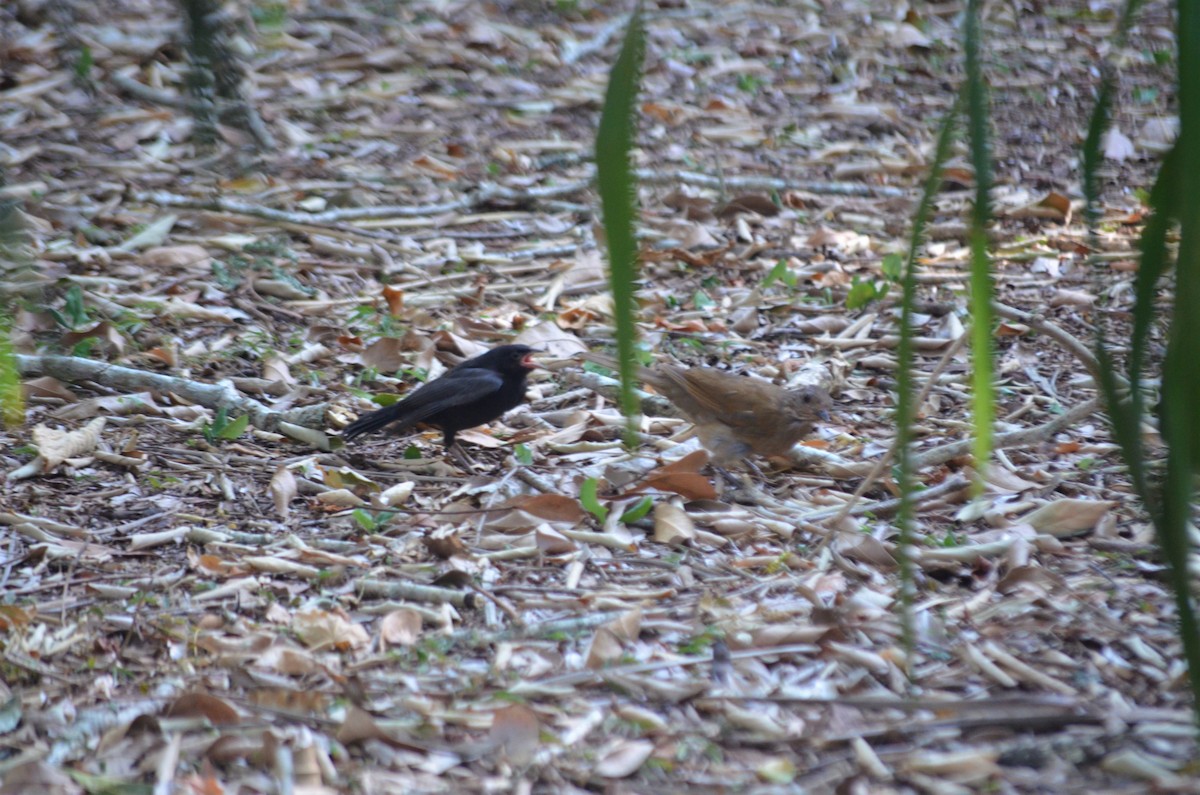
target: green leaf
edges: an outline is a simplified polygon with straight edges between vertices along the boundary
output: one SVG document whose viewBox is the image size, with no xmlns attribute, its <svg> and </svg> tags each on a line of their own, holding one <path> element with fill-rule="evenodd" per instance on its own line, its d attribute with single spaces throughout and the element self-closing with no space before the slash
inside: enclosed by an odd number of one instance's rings
<svg viewBox="0 0 1200 795">
<path fill-rule="evenodd" d="M 416 460 L 422 458 L 422 452 L 418 446 L 410 444 L 405 450 L 403 454 L 403 460 Z"/>
<path fill-rule="evenodd" d="M 861 280 L 855 277 L 846 298 L 846 308 L 849 310 L 856 310 L 861 308 L 877 298 L 878 292 L 873 282 L 869 280 Z"/>
<path fill-rule="evenodd" d="M 351 516 L 360 528 L 366 532 L 374 532 L 378 525 L 374 517 L 368 512 L 362 509 L 353 509 Z"/>
<path fill-rule="evenodd" d="M 99 338 L 94 336 L 89 336 L 78 341 L 71 349 L 71 355 L 78 358 L 89 358 L 99 342 Z"/>
<path fill-rule="evenodd" d="M 90 47 L 83 45 L 80 49 L 79 53 L 74 65 L 75 69 L 75 73 L 78 78 L 84 79 L 88 78 L 94 65 L 94 57 Z"/>
<path fill-rule="evenodd" d="M 786 260 L 779 259 L 764 279 L 762 283 L 762 288 L 765 289 L 769 287 L 777 281 L 783 281 L 787 284 L 786 279 L 789 273 L 787 266 Z"/>
<path fill-rule="evenodd" d="M 598 480 L 593 477 L 585 480 L 581 486 L 580 493 L 580 502 L 585 509 L 603 523 L 607 517 L 608 513 L 608 509 L 600 503 L 597 495 L 598 487 Z"/>
<path fill-rule="evenodd" d="M 643 496 L 641 500 L 621 515 L 620 521 L 627 524 L 638 521 L 647 515 L 653 507 L 653 501 L 651 497 L 647 496 Z"/>
<path fill-rule="evenodd" d="M 225 440 L 231 440 L 239 438 L 247 428 L 249 423 L 249 415 L 244 415 L 229 422 L 216 433 L 216 437 Z"/>
<path fill-rule="evenodd" d="M 529 466 L 533 464 L 533 455 L 531 449 L 523 443 L 519 443 L 514 446 L 514 457 L 518 463 L 525 466 Z"/>
<path fill-rule="evenodd" d="M 74 329 L 89 322 L 89 316 L 84 304 L 82 288 L 73 283 L 66 293 L 64 309 L 69 324 L 68 328 Z"/>
<path fill-rule="evenodd" d="M 900 254 L 893 253 L 885 256 L 881 262 L 881 270 L 884 276 L 891 282 L 898 282 L 902 276 L 904 259 Z"/>
<path fill-rule="evenodd" d="M 625 438 L 628 445 L 635 444 L 639 404 L 635 390 L 634 350 L 636 338 L 635 312 L 636 306 L 635 293 L 639 270 L 638 248 L 635 234 L 636 218 L 636 184 L 630 160 L 634 137 L 636 104 L 645 46 L 645 31 L 640 3 L 631 16 L 622 47 L 610 73 L 595 143 L 597 186 L 601 201 L 602 219 L 608 247 L 609 273 L 621 384 L 619 407 L 627 419 Z"/>
<path fill-rule="evenodd" d="M 25 403 L 20 376 L 11 342 L 11 316 L 6 305 L 0 305 L 0 421 L 7 427 L 16 427 L 25 420 Z"/>
</svg>

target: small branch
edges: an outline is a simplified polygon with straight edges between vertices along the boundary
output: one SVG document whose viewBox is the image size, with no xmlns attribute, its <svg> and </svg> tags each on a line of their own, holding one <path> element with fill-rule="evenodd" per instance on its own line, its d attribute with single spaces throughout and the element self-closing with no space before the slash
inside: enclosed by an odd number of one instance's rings
<svg viewBox="0 0 1200 795">
<path fill-rule="evenodd" d="M 866 490 L 874 483 L 894 458 L 897 448 L 895 441 L 885 454 L 876 464 L 856 489 L 842 509 L 836 516 L 834 524 L 838 524 L 845 519 Z M 914 404 L 918 409 L 924 403 L 938 378 L 965 343 L 967 338 L 967 334 L 961 334 L 947 351 L 926 379 L 923 387 Z"/>
<path fill-rule="evenodd" d="M 917 491 L 913 496 L 918 504 L 934 500 L 965 488 L 970 484 L 969 480 L 960 476 L 954 476 L 935 486 Z M 900 501 L 898 498 L 856 505 L 848 513 L 852 515 L 870 514 L 880 517 L 890 516 L 899 510 Z M 819 522 L 838 515 L 842 510 L 842 505 L 816 511 L 796 517 L 795 523 L 799 528 L 827 535 L 829 531 L 825 528 L 813 527 L 810 523 Z"/>
<path fill-rule="evenodd" d="M 1100 365 L 1090 348 L 1075 337 L 1055 324 L 1037 315 L 993 301 L 992 310 L 997 316 L 1022 323 L 1056 341 L 1079 360 L 1087 369 L 1097 384 L 1100 384 Z M 1115 374 L 1119 384 L 1124 388 L 1129 383 L 1118 374 Z"/>
<path fill-rule="evenodd" d="M 249 416 L 251 424 L 262 430 L 274 431 L 282 421 L 313 428 L 313 422 L 319 423 L 324 415 L 324 406 L 297 408 L 282 412 L 271 409 L 256 400 L 240 394 L 230 383 L 208 384 L 88 359 L 60 356 L 35 356 L 18 354 L 16 358 L 19 372 L 23 377 L 46 375 L 71 383 L 91 381 L 119 391 L 134 392 L 147 389 L 174 393 L 189 401 L 213 410 L 224 408 L 233 414 Z"/>
<path fill-rule="evenodd" d="M 1093 398 L 1041 425 L 997 435 L 994 441 L 994 448 L 998 450 L 1029 445 L 1042 442 L 1061 430 L 1083 420 L 1100 409 L 1101 405 L 1099 398 Z M 940 464 L 970 452 L 974 441 L 969 439 L 955 442 L 933 448 L 914 457 L 914 468 L 919 469 Z"/>
</svg>

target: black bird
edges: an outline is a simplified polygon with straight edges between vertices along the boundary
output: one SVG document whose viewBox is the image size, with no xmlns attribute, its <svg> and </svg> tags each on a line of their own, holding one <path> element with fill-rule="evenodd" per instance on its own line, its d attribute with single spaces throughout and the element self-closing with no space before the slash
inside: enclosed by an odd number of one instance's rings
<svg viewBox="0 0 1200 795">
<path fill-rule="evenodd" d="M 392 424 L 397 432 L 423 422 L 441 429 L 445 448 L 449 451 L 454 447 L 456 432 L 495 420 L 518 404 L 524 399 L 526 375 L 537 366 L 531 358 L 535 350 L 525 345 L 514 344 L 500 346 L 459 364 L 435 380 L 425 383 L 399 402 L 364 415 L 346 427 L 342 434 L 344 439 L 349 440 Z"/>
</svg>

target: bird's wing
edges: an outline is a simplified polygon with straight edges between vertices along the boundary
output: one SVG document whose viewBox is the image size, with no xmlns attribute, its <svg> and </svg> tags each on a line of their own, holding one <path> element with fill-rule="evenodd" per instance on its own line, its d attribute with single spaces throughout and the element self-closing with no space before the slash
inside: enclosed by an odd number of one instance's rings
<svg viewBox="0 0 1200 795">
<path fill-rule="evenodd" d="M 692 368 L 688 369 L 661 367 L 658 371 L 684 390 L 689 398 L 706 414 L 728 425 L 739 426 L 750 424 L 755 420 L 754 406 L 759 405 L 768 396 L 761 394 L 766 384 L 747 377 L 737 376 L 709 368 Z"/>
<path fill-rule="evenodd" d="M 503 377 L 493 370 L 482 368 L 454 369 L 442 377 L 423 385 L 395 406 L 400 410 L 395 419 L 409 425 L 421 422 L 444 410 L 464 405 L 484 399 L 500 390 L 504 382 Z"/>
</svg>

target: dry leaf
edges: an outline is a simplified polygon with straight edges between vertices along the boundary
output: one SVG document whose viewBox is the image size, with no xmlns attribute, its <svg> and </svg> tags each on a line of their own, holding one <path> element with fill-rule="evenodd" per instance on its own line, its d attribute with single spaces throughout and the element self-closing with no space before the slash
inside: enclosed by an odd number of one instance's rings
<svg viewBox="0 0 1200 795">
<path fill-rule="evenodd" d="M 240 716 L 236 709 L 222 699 L 205 693 L 194 692 L 181 695 L 166 707 L 163 714 L 167 717 L 182 718 L 202 717 L 214 725 L 233 725 L 240 722 Z"/>
<path fill-rule="evenodd" d="M 286 465 L 280 465 L 274 474 L 269 484 L 269 488 L 276 512 L 283 520 L 288 518 L 290 502 L 297 496 L 297 484 L 294 474 Z"/>
<path fill-rule="evenodd" d="M 40 424 L 32 430 L 32 440 L 45 464 L 44 471 L 50 472 L 67 459 L 79 457 L 95 450 L 107 421 L 105 417 L 98 417 L 90 422 L 83 428 L 72 431 L 55 430 Z"/>
<path fill-rule="evenodd" d="M 44 376 L 24 381 L 22 385 L 26 399 L 33 397 L 42 398 L 52 398 L 69 403 L 73 403 L 78 399 L 75 395 L 67 386 L 57 379 L 49 376 Z"/>
<path fill-rule="evenodd" d="M 420 614 L 414 610 L 400 609 L 388 613 L 381 620 L 379 626 L 379 636 L 385 646 L 412 646 L 420 639 L 422 625 L 422 619 Z"/>
<path fill-rule="evenodd" d="M 300 640 L 313 649 L 357 650 L 366 647 L 371 639 L 365 629 L 340 610 L 324 610 L 314 609 L 300 612 L 294 615 L 292 622 L 292 629 Z"/>
<path fill-rule="evenodd" d="M 512 763 L 516 765 L 528 764 L 539 746 L 540 736 L 540 723 L 536 714 L 528 707 L 518 704 L 513 704 L 496 711 L 493 715 L 493 720 L 489 735 L 490 742 Z"/>
<path fill-rule="evenodd" d="M 191 268 L 195 272 L 205 272 L 211 268 L 211 257 L 204 247 L 193 244 L 157 247 L 147 249 L 138 256 L 137 260 L 140 266 L 147 268 L 159 268 L 165 270 L 184 269 Z"/>
<path fill-rule="evenodd" d="M 654 744 L 646 740 L 620 740 L 601 751 L 597 760 L 594 770 L 596 774 L 606 778 L 625 778 L 638 771 L 654 751 Z"/>
<path fill-rule="evenodd" d="M 620 659 L 624 653 L 624 646 L 613 630 L 603 625 L 597 629 L 592 638 L 585 656 L 585 665 L 590 669 L 600 669 Z"/>
<path fill-rule="evenodd" d="M 659 503 L 654 510 L 654 541 L 673 546 L 678 546 L 694 539 L 696 534 L 695 524 L 682 508 L 672 503 Z"/>
<path fill-rule="evenodd" d="M 503 508 L 516 509 L 528 514 L 550 522 L 560 522 L 573 525 L 583 520 L 587 515 L 577 499 L 563 495 L 545 494 L 516 496 L 506 502 Z"/>
<path fill-rule="evenodd" d="M 1102 145 L 1104 155 L 1107 159 L 1114 160 L 1119 162 L 1135 158 L 1136 151 L 1132 140 L 1125 135 L 1114 125 L 1103 134 Z"/>
</svg>

